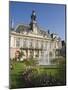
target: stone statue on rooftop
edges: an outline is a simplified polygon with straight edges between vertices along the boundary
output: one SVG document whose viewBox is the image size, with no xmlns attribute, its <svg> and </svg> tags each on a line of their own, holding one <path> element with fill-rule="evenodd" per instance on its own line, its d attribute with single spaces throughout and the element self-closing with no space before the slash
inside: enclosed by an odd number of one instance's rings
<svg viewBox="0 0 68 90">
<path fill-rule="evenodd" d="M 36 21 L 36 14 L 34 10 L 32 12 L 31 19 L 32 21 Z"/>
</svg>

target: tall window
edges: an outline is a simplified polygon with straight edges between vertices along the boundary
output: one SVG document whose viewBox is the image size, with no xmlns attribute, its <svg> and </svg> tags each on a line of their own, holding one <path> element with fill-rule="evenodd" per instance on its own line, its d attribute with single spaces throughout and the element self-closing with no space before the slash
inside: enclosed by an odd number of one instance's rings
<svg viewBox="0 0 68 90">
<path fill-rule="evenodd" d="M 30 41 L 30 47 L 34 46 L 33 45 L 32 41 L 33 42 L 32 38 Z"/>
<path fill-rule="evenodd" d="M 23 42 L 23 48 L 27 47 L 26 46 L 26 39 L 24 39 Z"/>
<path fill-rule="evenodd" d="M 43 49 L 43 41 L 41 41 L 41 49 Z"/>
<path fill-rule="evenodd" d="M 47 42 L 45 42 L 45 49 L 47 49 Z"/>
<path fill-rule="evenodd" d="M 36 48 L 38 48 L 38 40 L 36 40 L 36 44 L 35 42 L 36 45 Z"/>
<path fill-rule="evenodd" d="M 16 47 L 20 47 L 20 38 L 17 38 L 16 41 Z"/>
</svg>

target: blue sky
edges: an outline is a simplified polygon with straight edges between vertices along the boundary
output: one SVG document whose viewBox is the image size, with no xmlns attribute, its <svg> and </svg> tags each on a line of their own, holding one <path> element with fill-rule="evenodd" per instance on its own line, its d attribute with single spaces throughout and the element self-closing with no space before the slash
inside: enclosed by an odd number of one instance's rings
<svg viewBox="0 0 68 90">
<path fill-rule="evenodd" d="M 65 39 L 65 5 L 51 4 L 47 4 L 33 3 L 18 2 L 13 2 L 15 1 L 11 2 L 10 3 L 10 9 L 9 7 L 10 11 L 9 10 L 10 14 L 10 20 L 12 17 L 14 22 L 14 26 L 15 28 L 17 24 L 23 24 L 21 23 L 28 24 L 30 23 L 30 17 L 33 9 L 34 10 L 36 11 L 37 18 L 37 22 L 39 26 L 45 29 L 49 29 L 51 33 L 53 32 L 58 34 L 62 39 Z"/>
</svg>

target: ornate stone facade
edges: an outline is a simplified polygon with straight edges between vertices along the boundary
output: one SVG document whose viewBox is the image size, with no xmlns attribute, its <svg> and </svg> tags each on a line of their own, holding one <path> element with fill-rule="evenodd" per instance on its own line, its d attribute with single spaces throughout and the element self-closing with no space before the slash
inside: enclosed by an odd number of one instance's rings
<svg viewBox="0 0 68 90">
<path fill-rule="evenodd" d="M 35 11 L 33 11 L 31 17 L 31 21 L 29 25 L 22 25 L 24 24 L 17 25 L 17 27 L 12 31 L 11 29 L 10 34 L 10 58 L 14 58 L 15 56 L 16 51 L 20 51 L 20 48 L 22 48 L 22 50 L 26 59 L 28 59 L 32 57 L 34 58 L 38 58 L 36 59 L 40 61 L 38 62 L 41 64 L 50 64 L 50 60 L 56 57 L 56 51 L 57 49 L 61 49 L 62 48 L 61 41 L 60 37 L 57 36 L 59 35 L 52 33 L 51 34 L 49 30 L 44 30 L 38 26 L 36 18 L 37 18 Z"/>
</svg>

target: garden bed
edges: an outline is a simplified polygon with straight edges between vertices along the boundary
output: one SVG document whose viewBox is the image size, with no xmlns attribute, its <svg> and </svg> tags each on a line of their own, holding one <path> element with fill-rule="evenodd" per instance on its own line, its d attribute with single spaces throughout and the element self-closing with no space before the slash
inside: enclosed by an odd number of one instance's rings
<svg viewBox="0 0 68 90">
<path fill-rule="evenodd" d="M 22 88 L 33 87 L 37 87 L 42 86 L 40 87 L 45 86 L 55 86 L 59 85 L 57 86 L 64 85 L 65 85 L 65 81 L 63 80 L 65 80 L 64 68 L 59 68 L 59 67 L 55 65 L 54 67 L 54 65 L 52 66 L 53 65 L 47 66 L 41 66 L 33 65 L 33 63 L 30 63 L 30 61 L 26 61 L 24 62 L 12 62 L 13 69 L 10 70 L 10 86 L 11 84 L 10 88 Z M 29 62 L 29 64 L 27 63 Z M 62 75 L 63 73 L 64 75 Z"/>
</svg>

